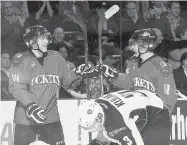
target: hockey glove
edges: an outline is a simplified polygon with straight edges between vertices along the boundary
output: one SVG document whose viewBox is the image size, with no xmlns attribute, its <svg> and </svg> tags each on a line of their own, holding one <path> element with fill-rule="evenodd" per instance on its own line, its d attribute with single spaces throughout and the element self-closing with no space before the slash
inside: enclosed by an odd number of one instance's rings
<svg viewBox="0 0 187 145">
<path fill-rule="evenodd" d="M 99 141 L 97 139 L 93 139 L 88 145 L 110 145 L 106 142 L 103 143 Z"/>
<path fill-rule="evenodd" d="M 76 68 L 75 73 L 82 78 L 91 78 L 96 77 L 100 74 L 96 71 L 95 70 L 94 65 L 90 63 L 86 63 L 88 64 L 82 64 Z"/>
<path fill-rule="evenodd" d="M 36 104 L 37 103 L 31 102 L 33 103 L 29 103 L 25 108 L 26 116 L 30 119 L 32 120 L 30 121 L 34 121 L 34 123 L 40 124 L 44 124 L 44 123 L 47 119 L 45 115 L 44 110 L 41 110 L 43 109 Z"/>
<path fill-rule="evenodd" d="M 96 68 L 97 70 L 102 72 L 104 78 L 108 80 L 117 78 L 119 74 L 119 72 L 115 69 L 107 65 L 103 64 L 101 65 L 97 65 Z"/>
</svg>

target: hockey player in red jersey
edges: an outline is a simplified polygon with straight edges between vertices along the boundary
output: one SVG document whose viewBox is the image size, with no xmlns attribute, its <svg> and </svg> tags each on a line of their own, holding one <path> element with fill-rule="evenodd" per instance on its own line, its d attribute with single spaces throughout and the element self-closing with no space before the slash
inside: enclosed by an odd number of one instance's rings
<svg viewBox="0 0 187 145">
<path fill-rule="evenodd" d="M 134 52 L 134 59 L 128 67 L 127 65 L 126 73 L 118 73 L 117 71 L 106 65 L 102 65 L 98 66 L 98 69 L 103 72 L 104 77 L 106 77 L 113 85 L 118 87 L 122 89 L 133 90 L 135 90 L 146 89 L 155 93 L 162 99 L 164 103 L 168 108 L 171 114 L 172 110 L 173 111 L 175 104 L 177 100 L 177 96 L 174 93 L 176 89 L 175 82 L 173 77 L 172 70 L 171 66 L 167 63 L 159 56 L 155 55 L 153 52 L 156 47 L 161 43 L 162 38 L 160 30 L 159 30 L 155 28 L 153 29 L 143 29 L 135 31 L 129 41 L 129 46 L 130 50 Z"/>
<path fill-rule="evenodd" d="M 51 145 L 65 145 L 64 137 L 59 115 L 57 108 L 57 101 L 59 88 L 62 86 L 66 88 L 69 84 L 80 76 L 82 77 L 87 76 L 86 70 L 87 71 L 93 67 L 84 64 L 77 67 L 76 71 L 71 71 L 68 67 L 66 62 L 57 51 L 47 50 L 47 46 L 51 41 L 52 37 L 48 30 L 42 26 L 36 25 L 37 26 L 28 27 L 25 34 L 24 34 L 23 38 L 29 50 L 25 52 L 16 54 L 12 60 L 12 64 L 10 70 L 10 74 L 9 85 L 10 91 L 17 102 L 15 110 L 14 120 L 15 126 L 14 145 L 29 145 L 30 143 L 35 141 L 36 135 L 38 135 L 39 140 L 43 141 Z"/>
<path fill-rule="evenodd" d="M 86 130 L 90 132 L 98 132 L 97 137 L 90 142 L 89 145 L 151 145 L 169 145 L 169 141 L 170 119 L 170 114 L 168 108 L 164 104 L 162 100 L 156 94 L 146 90 L 131 91 L 123 90 L 104 95 L 96 100 L 86 101 L 82 102 L 79 107 L 78 112 L 78 122 L 81 127 Z"/>
</svg>

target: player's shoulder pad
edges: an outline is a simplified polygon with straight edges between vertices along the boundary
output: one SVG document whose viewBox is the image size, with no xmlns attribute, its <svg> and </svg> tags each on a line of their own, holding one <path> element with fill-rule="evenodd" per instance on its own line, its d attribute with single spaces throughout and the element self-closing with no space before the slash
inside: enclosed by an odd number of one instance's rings
<svg viewBox="0 0 187 145">
<path fill-rule="evenodd" d="M 152 63 L 160 73 L 162 75 L 165 77 L 168 77 L 171 73 L 172 75 L 172 70 L 171 65 L 164 61 L 161 57 L 157 56 L 158 57 L 154 57 L 150 59 L 150 63 L 151 61 Z"/>
<path fill-rule="evenodd" d="M 31 53 L 29 51 L 25 51 L 27 52 L 19 53 L 15 54 L 12 59 L 11 64 L 14 66 L 12 67 L 17 67 L 21 65 L 27 58 L 29 58 L 33 57 Z"/>
</svg>

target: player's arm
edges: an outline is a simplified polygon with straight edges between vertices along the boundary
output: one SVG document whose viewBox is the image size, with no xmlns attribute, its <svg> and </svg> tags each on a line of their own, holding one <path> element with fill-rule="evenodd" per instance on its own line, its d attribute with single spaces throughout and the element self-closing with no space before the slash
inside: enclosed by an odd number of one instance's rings
<svg viewBox="0 0 187 145">
<path fill-rule="evenodd" d="M 161 99 L 162 99 L 164 103 L 168 108 L 171 114 L 171 112 L 172 112 L 177 101 L 177 95 L 175 93 L 176 87 L 172 72 L 170 70 L 169 73 L 164 74 L 159 72 L 157 73 L 158 75 L 157 82 L 158 80 L 157 84 L 158 83 L 157 89 L 157 93 Z"/>
<path fill-rule="evenodd" d="M 34 100 L 33 100 L 35 97 L 32 93 L 28 91 L 28 87 L 30 83 L 28 79 L 27 68 L 28 68 L 27 64 L 23 62 L 19 64 L 20 63 L 16 61 L 18 60 L 13 60 L 12 64 L 9 70 L 10 75 L 9 80 L 9 90 L 12 95 L 16 100 L 20 102 L 25 106 L 32 102 L 34 102 Z"/>
<path fill-rule="evenodd" d="M 128 90 L 132 88 L 132 82 L 130 78 L 129 74 L 121 73 L 119 73 L 118 77 L 115 79 L 114 79 L 112 83 L 113 83 L 113 85 L 119 88 L 123 89 Z"/>
<path fill-rule="evenodd" d="M 36 123 L 43 124 L 46 120 L 47 119 L 42 108 L 35 103 L 36 102 L 34 99 L 38 98 L 32 94 L 32 93 L 27 90 L 29 90 L 28 86 L 30 85 L 29 78 L 28 79 L 29 75 L 28 67 L 30 67 L 26 64 L 28 63 L 20 62 L 19 57 L 18 59 L 14 58 L 16 59 L 13 59 L 11 66 L 9 70 L 10 75 L 9 80 L 9 90 L 13 97 L 14 98 L 18 101 L 22 103 L 24 107 L 26 115 L 29 119 Z"/>
<path fill-rule="evenodd" d="M 83 99 L 87 98 L 87 94 L 83 94 L 76 92 L 72 90 L 68 90 L 68 93 L 73 97 L 77 99 Z"/>
<path fill-rule="evenodd" d="M 175 83 L 173 75 L 171 66 L 167 63 L 159 59 L 155 59 L 157 58 L 151 60 L 152 63 L 154 68 L 153 69 L 155 73 L 154 72 L 154 77 L 156 78 L 152 78 L 157 82 L 155 82 L 157 87 L 156 88 L 156 92 L 160 98 L 161 98 L 164 103 L 168 108 L 171 114 L 171 111 L 172 113 L 174 107 L 177 100 L 177 95 L 175 95 L 176 86 Z"/>
<path fill-rule="evenodd" d="M 87 78 L 91 78 L 95 76 L 98 76 L 98 72 L 95 71 L 94 66 L 90 63 L 86 64 L 82 64 L 79 66 L 71 70 L 69 68 L 64 58 L 61 57 L 59 62 L 61 63 L 60 65 L 61 67 L 60 72 L 61 70 L 62 81 L 62 85 L 66 88 L 68 86 L 72 85 L 73 83 L 75 84 L 78 80 Z"/>
<path fill-rule="evenodd" d="M 111 83 L 115 86 L 122 89 L 127 89 L 127 90 L 131 88 L 132 86 L 132 82 L 129 74 L 131 73 L 119 73 L 116 69 L 109 67 L 111 66 L 104 65 L 100 65 L 96 67 L 99 69 L 97 70 L 100 70 L 103 74 L 104 78 L 110 83 Z"/>
</svg>

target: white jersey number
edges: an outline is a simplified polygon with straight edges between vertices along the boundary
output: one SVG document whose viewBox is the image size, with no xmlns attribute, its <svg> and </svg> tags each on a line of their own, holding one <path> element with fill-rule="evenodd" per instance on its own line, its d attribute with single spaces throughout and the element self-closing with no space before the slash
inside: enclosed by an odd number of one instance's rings
<svg viewBox="0 0 187 145">
<path fill-rule="evenodd" d="M 123 140 L 128 144 L 126 145 L 132 145 L 133 142 L 130 140 L 128 136 L 124 136 Z"/>
</svg>

